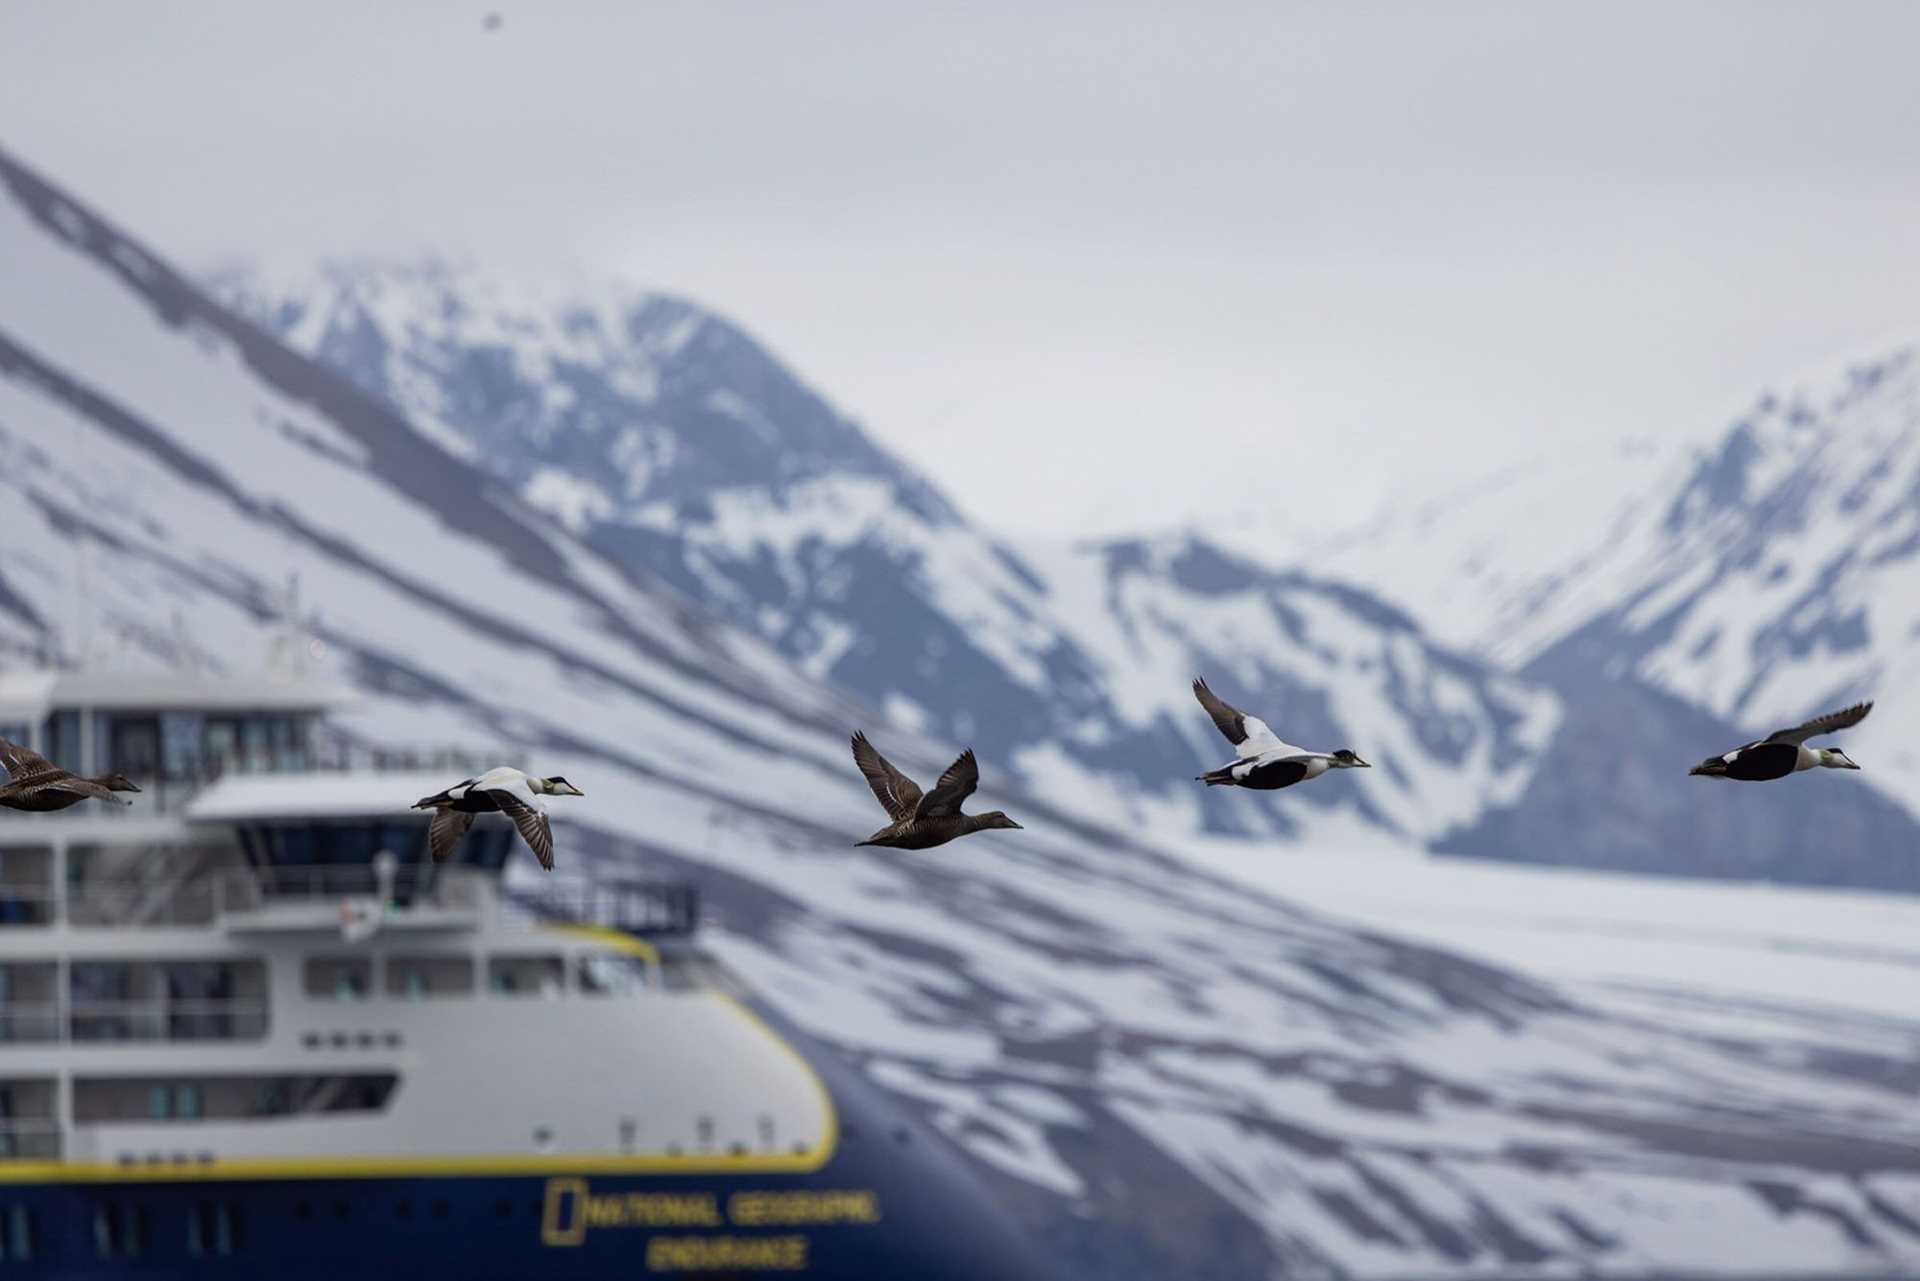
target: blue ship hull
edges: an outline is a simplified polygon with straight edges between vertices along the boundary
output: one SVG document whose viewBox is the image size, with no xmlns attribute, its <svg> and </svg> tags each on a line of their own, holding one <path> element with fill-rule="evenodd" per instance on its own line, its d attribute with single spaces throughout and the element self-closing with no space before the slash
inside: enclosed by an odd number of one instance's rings
<svg viewBox="0 0 1920 1281">
<path fill-rule="evenodd" d="M 272 1277 L 279 1281 L 337 1281 L 348 1276 L 480 1279 L 801 1277 L 938 1281 L 1043 1281 L 1060 1275 L 979 1182 L 955 1148 L 914 1121 L 856 1073 L 764 1009 L 758 1010 L 814 1064 L 843 1119 L 841 1142 L 830 1161 L 807 1173 L 557 1174 L 510 1176 L 90 1182 L 0 1185 L 0 1275 L 72 1278 L 163 1278 Z"/>
</svg>

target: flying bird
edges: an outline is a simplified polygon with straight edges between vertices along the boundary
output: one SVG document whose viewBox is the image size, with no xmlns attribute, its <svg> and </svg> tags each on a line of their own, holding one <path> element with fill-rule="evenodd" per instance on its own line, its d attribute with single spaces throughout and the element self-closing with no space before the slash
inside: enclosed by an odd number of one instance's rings
<svg viewBox="0 0 1920 1281">
<path fill-rule="evenodd" d="M 562 777 L 537 778 L 511 767 L 495 767 L 476 778 L 463 781 L 439 793 L 416 802 L 412 808 L 434 810 L 429 829 L 429 849 L 435 862 L 446 860 L 467 832 L 476 813 L 501 812 L 510 818 L 545 870 L 553 869 L 553 844 L 549 818 L 540 795 L 584 796 L 582 792 Z"/>
<path fill-rule="evenodd" d="M 972 749 L 963 752 L 926 793 L 879 754 L 862 732 L 855 732 L 851 740 L 854 759 L 891 822 L 858 845 L 917 850 L 928 849 L 973 832 L 992 829 L 1021 829 L 1021 825 L 999 811 L 971 814 L 961 813 L 961 804 L 978 786 L 978 765 Z"/>
<path fill-rule="evenodd" d="M 1236 760 L 1196 778 L 1210 785 L 1230 785 L 1262 790 L 1275 790 L 1318 777 L 1331 769 L 1372 767 L 1351 750 L 1343 748 L 1330 753 L 1314 752 L 1285 743 L 1260 719 L 1252 717 L 1217 698 L 1203 679 L 1195 678 L 1192 687 L 1196 697 L 1226 739 L 1240 751 Z"/>
<path fill-rule="evenodd" d="M 1740 781 L 1767 781 L 1782 778 L 1795 772 L 1816 768 L 1859 770 L 1859 766 L 1839 750 L 1804 746 L 1807 739 L 1852 727 L 1864 719 L 1873 708 L 1873 702 L 1863 702 L 1794 727 L 1777 731 L 1766 738 L 1736 748 L 1722 755 L 1710 757 L 1690 770 L 1691 775 L 1727 778 Z"/>
<path fill-rule="evenodd" d="M 132 805 L 114 794 L 120 792 L 138 793 L 140 789 L 119 772 L 84 779 L 56 766 L 35 752 L 5 739 L 0 739 L 0 764 L 7 770 L 8 782 L 0 788 L 0 806 L 28 812 L 51 812 L 65 809 L 86 799 L 101 799 L 124 805 Z"/>
</svg>

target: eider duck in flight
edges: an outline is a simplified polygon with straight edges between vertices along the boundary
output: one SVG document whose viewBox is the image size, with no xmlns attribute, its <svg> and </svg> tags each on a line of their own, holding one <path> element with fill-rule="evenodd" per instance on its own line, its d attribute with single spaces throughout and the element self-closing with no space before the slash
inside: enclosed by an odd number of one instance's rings
<svg viewBox="0 0 1920 1281">
<path fill-rule="evenodd" d="M 553 869 L 553 843 L 548 815 L 540 795 L 585 795 L 562 777 L 536 778 L 510 767 L 497 767 L 474 779 L 469 779 L 415 803 L 413 808 L 434 810 L 429 830 L 429 848 L 434 861 L 442 861 L 455 849 L 468 830 L 476 813 L 501 812 L 510 818 L 545 870 Z"/>
<path fill-rule="evenodd" d="M 1195 678 L 1192 688 L 1197 698 L 1226 739 L 1240 751 L 1238 759 L 1196 778 L 1210 785 L 1232 785 L 1261 790 L 1279 789 L 1316 778 L 1331 769 L 1372 768 L 1351 750 L 1343 748 L 1330 753 L 1313 752 L 1284 743 L 1262 720 L 1249 716 L 1219 699 L 1202 679 Z"/>
<path fill-rule="evenodd" d="M 0 789 L 0 806 L 28 812 L 51 812 L 65 809 L 85 799 L 98 799 L 126 805 L 115 793 L 122 792 L 137 793 L 141 790 L 122 774 L 116 773 L 87 778 L 77 776 L 22 746 L 0 737 L 0 764 L 7 770 L 8 780 Z"/>
<path fill-rule="evenodd" d="M 851 740 L 854 760 L 892 822 L 856 845 L 916 850 L 929 849 L 975 831 L 994 829 L 1021 829 L 1021 825 L 999 810 L 972 815 L 961 813 L 961 805 L 978 787 L 978 766 L 972 749 L 966 750 L 942 775 L 931 791 L 923 793 L 919 787 L 882 757 L 861 732 L 854 733 Z"/>
<path fill-rule="evenodd" d="M 1806 739 L 1852 727 L 1864 719 L 1874 706 L 1869 701 L 1814 719 L 1794 728 L 1780 729 L 1765 739 L 1748 743 L 1719 756 L 1710 757 L 1690 770 L 1690 774 L 1746 781 L 1769 781 L 1815 767 L 1855 770 L 1861 768 L 1838 749 L 1810 748 L 1804 745 Z"/>
</svg>

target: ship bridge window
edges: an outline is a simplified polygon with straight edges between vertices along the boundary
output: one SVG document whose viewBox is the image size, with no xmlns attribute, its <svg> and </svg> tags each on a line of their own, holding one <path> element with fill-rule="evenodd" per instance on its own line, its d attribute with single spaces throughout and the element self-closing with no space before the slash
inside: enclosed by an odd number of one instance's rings
<svg viewBox="0 0 1920 1281">
<path fill-rule="evenodd" d="M 658 982 L 649 963 L 643 957 L 615 954 L 590 954 L 579 957 L 576 969 L 577 990 L 585 995 L 600 996 L 628 995 L 647 990 Z"/>
<path fill-rule="evenodd" d="M 411 999 L 472 994 L 475 982 L 475 965 L 472 957 L 458 954 L 393 954 L 385 959 L 386 991 L 389 996 Z"/>
<path fill-rule="evenodd" d="M 666 990 L 673 992 L 703 991 L 714 990 L 738 994 L 738 986 L 720 965 L 710 956 L 694 952 L 668 951 L 661 957 L 661 969 Z"/>
<path fill-rule="evenodd" d="M 358 955 L 326 955 L 306 957 L 303 967 L 303 987 L 306 995 L 312 998 L 330 1000 L 354 1000 L 367 998 L 372 988 L 372 962 L 369 957 Z"/>
<path fill-rule="evenodd" d="M 398 1084 L 395 1073 L 347 1073 L 307 1075 L 214 1075 L 189 1078 L 122 1077 L 79 1077 L 72 1083 L 75 1124 L 128 1123 L 164 1123 L 292 1117 L 333 1113 L 369 1112 L 383 1110 Z"/>
<path fill-rule="evenodd" d="M 563 958 L 558 955 L 521 954 L 492 956 L 488 962 L 488 983 L 490 991 L 501 995 L 551 997 L 560 995 L 564 989 L 565 967 Z"/>
<path fill-rule="evenodd" d="M 253 853 L 278 869 L 349 867 L 368 869 L 376 852 L 387 850 L 399 859 L 403 872 L 424 860 L 427 823 L 415 819 L 342 822 L 276 823 L 249 825 L 243 835 Z M 325 888 L 354 888 L 349 876 Z M 307 877 L 311 881 L 325 878 Z"/>
<path fill-rule="evenodd" d="M 159 773 L 161 761 L 161 722 L 157 716 L 116 716 L 111 719 L 108 737 L 108 768 L 136 778 L 150 778 Z"/>
</svg>

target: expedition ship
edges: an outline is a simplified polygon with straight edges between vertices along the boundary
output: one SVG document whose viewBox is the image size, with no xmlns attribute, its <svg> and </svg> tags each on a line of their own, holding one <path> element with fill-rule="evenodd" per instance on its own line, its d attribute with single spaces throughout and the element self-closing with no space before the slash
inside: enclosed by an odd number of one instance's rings
<svg viewBox="0 0 1920 1281">
<path fill-rule="evenodd" d="M 431 1277 L 783 1276 L 1010 1279 L 1053 1274 L 949 1147 L 751 996 L 697 944 L 698 902 L 692 886 L 664 883 L 577 884 L 530 897 L 509 892 L 502 869 L 522 848 L 508 823 L 486 815 L 446 865 L 426 857 L 426 817 L 408 803 L 495 762 L 351 752 L 324 731 L 340 692 L 308 679 L 31 671 L 0 674 L 0 733 L 82 773 L 121 771 L 143 787 L 130 809 L 87 802 L 61 813 L 0 816 L 0 1275 L 326 1278 L 413 1273 Z"/>
</svg>

